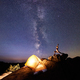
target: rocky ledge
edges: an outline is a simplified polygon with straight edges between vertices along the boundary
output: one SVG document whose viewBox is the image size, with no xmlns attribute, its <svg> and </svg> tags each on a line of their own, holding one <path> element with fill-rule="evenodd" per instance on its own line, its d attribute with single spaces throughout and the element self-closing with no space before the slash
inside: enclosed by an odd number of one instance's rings
<svg viewBox="0 0 80 80">
<path fill-rule="evenodd" d="M 46 66 L 47 70 L 45 72 L 44 70 L 36 72 L 36 73 L 29 67 L 23 67 L 7 76 L 1 80 L 53 80 L 51 79 L 58 80 L 77 80 L 79 78 L 80 72 L 80 57 L 71 58 L 67 58 L 68 56 L 69 55 L 62 53 L 64 54 L 60 55 L 59 54 L 48 57 L 48 59 L 44 59 L 44 58 L 41 59 L 43 64 Z"/>
</svg>

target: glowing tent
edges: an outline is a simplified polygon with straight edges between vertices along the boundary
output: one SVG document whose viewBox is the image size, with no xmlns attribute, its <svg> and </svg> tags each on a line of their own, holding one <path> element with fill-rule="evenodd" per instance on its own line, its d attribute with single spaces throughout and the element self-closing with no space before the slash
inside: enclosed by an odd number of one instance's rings
<svg viewBox="0 0 80 80">
<path fill-rule="evenodd" d="M 45 69 L 46 69 L 46 66 L 42 64 L 41 60 L 35 55 L 31 55 L 33 56 L 30 56 L 25 64 L 25 66 L 27 66 L 33 69 L 35 72 L 38 71 Z"/>
<path fill-rule="evenodd" d="M 35 72 L 38 71 L 40 71 L 46 69 L 46 66 L 42 64 L 40 64 L 35 68 Z"/>
</svg>

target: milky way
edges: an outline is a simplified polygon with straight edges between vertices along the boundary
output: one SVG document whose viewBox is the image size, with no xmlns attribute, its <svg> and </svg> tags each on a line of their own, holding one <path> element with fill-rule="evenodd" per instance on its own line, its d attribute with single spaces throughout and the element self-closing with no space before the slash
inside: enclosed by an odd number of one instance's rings
<svg viewBox="0 0 80 80">
<path fill-rule="evenodd" d="M 24 9 L 25 14 L 25 18 L 28 13 L 29 15 L 31 24 L 29 25 L 31 25 L 30 28 L 31 33 L 30 31 L 31 35 L 32 33 L 33 39 L 34 44 L 33 44 L 36 50 L 37 51 L 33 54 L 40 56 L 40 57 L 44 55 L 46 56 L 48 54 L 43 54 L 43 51 L 45 50 L 43 50 L 47 44 L 48 42 L 47 34 L 46 31 L 47 29 L 45 23 L 46 23 L 45 14 L 46 16 L 46 11 L 45 0 L 40 1 L 38 0 L 32 0 L 34 1 L 29 1 L 26 3 L 24 2 L 20 4 L 22 9 L 23 11 Z"/>
<path fill-rule="evenodd" d="M 80 54 L 79 49 L 80 51 L 80 36 L 79 38 L 80 32 L 80 1 L 78 0 L 74 1 L 74 0 L 53 0 L 13 0 L 15 1 L 9 0 L 0 0 L 0 59 L 3 60 L 12 60 L 12 61 L 16 60 L 23 61 L 33 54 L 34 54 L 41 58 L 42 57 L 47 57 L 52 55 L 55 53 L 53 53 L 55 49 L 57 44 L 59 43 L 59 48 L 61 52 L 63 52 L 68 53 L 70 57 L 79 56 Z"/>
<path fill-rule="evenodd" d="M 45 41 L 46 43 L 47 38 L 47 34 L 45 33 L 46 29 L 44 22 L 45 24 L 45 19 L 44 21 L 45 17 L 45 7 L 44 9 L 43 5 L 39 4 L 40 5 L 36 5 L 36 13 L 37 11 L 36 18 L 38 19 L 33 19 L 33 28 L 34 28 L 33 32 L 34 30 L 33 34 L 36 42 L 35 43 L 35 47 L 37 51 L 36 53 L 39 57 L 39 55 L 42 56 L 41 47 L 41 46 L 45 44 L 44 43 L 43 41 Z M 42 42 L 43 42 L 43 43 L 42 43 Z"/>
</svg>

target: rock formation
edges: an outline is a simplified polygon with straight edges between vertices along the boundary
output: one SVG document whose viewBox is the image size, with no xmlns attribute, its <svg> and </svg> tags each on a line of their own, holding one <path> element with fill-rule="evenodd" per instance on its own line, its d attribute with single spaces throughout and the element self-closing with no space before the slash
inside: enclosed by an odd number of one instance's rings
<svg viewBox="0 0 80 80">
<path fill-rule="evenodd" d="M 34 72 L 31 68 L 27 67 L 23 67 L 20 69 L 12 73 L 6 77 L 1 80 L 53 80 L 51 79 L 58 80 L 75 80 L 79 79 L 80 73 L 80 57 L 76 57 L 74 58 L 67 58 L 66 60 L 57 62 L 58 61 L 53 61 L 45 59 L 41 62 L 43 62 L 43 65 L 44 63 L 47 68 L 47 71 L 45 72 L 40 71 L 35 73 L 34 75 Z"/>
<path fill-rule="evenodd" d="M 48 70 L 44 69 L 46 70 L 41 70 L 37 72 L 34 72 L 34 70 L 27 66 L 23 67 L 20 69 L 12 73 L 6 77 L 1 80 L 53 80 L 51 79 L 56 80 L 77 80 L 79 78 L 80 72 L 80 57 L 72 58 L 67 58 L 68 56 L 68 54 L 62 53 L 58 53 L 60 54 L 55 54 L 52 56 L 48 57 L 48 59 L 42 58 L 41 60 L 41 64 L 45 65 L 47 69 Z"/>
</svg>

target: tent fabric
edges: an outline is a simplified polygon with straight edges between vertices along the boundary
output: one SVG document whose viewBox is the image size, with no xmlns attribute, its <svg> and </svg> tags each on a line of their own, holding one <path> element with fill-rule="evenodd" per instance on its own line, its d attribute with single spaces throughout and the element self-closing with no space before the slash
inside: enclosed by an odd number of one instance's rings
<svg viewBox="0 0 80 80">
<path fill-rule="evenodd" d="M 30 66 L 28 67 L 36 68 L 36 67 L 39 63 L 40 62 L 42 61 L 35 55 L 31 55 L 33 56 L 30 56 L 25 64 L 25 66 Z"/>
<path fill-rule="evenodd" d="M 46 66 L 42 64 L 40 64 L 35 68 L 35 72 L 40 71 L 46 69 Z"/>
<path fill-rule="evenodd" d="M 28 66 L 29 67 L 36 72 L 36 71 L 40 71 L 41 70 L 46 69 L 46 66 L 42 64 L 41 60 L 35 55 L 33 55 L 29 57 L 25 64 L 25 66 Z"/>
</svg>

